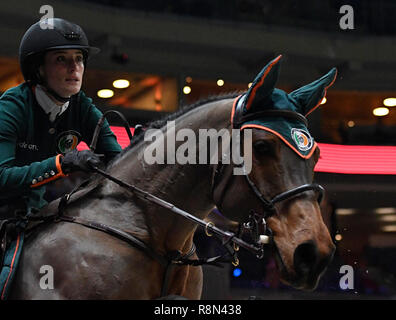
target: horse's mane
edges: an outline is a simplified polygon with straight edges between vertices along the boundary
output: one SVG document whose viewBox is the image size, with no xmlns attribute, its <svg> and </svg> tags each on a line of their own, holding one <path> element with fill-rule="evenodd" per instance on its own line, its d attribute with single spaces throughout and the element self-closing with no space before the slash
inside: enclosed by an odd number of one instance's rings
<svg viewBox="0 0 396 320">
<path fill-rule="evenodd" d="M 184 106 L 175 112 L 166 115 L 160 119 L 150 122 L 145 126 L 145 130 L 152 129 L 159 129 L 166 125 L 168 121 L 172 121 L 193 110 L 203 105 L 213 102 L 225 99 L 229 99 L 234 98 L 241 94 L 241 92 L 232 92 L 219 95 L 213 95 L 203 99 L 199 100 L 192 104 Z M 132 140 L 129 146 L 127 147 L 110 162 L 107 167 L 111 167 L 118 160 L 122 158 L 132 149 L 140 142 L 144 139 L 144 129 L 138 135 L 134 135 Z"/>
</svg>

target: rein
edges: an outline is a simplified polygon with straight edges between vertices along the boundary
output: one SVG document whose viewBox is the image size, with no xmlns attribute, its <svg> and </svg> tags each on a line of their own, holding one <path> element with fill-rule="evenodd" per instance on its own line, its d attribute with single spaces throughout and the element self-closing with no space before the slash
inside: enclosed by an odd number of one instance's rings
<svg viewBox="0 0 396 320">
<path fill-rule="evenodd" d="M 176 265 L 190 265 L 215 264 L 215 261 L 208 259 L 202 259 L 192 260 L 188 259 L 197 251 L 195 245 L 193 244 L 190 251 L 183 255 L 179 250 L 168 252 L 165 256 L 158 253 L 145 243 L 138 238 L 122 230 L 106 225 L 88 220 L 79 217 L 61 216 L 58 216 L 58 220 L 74 223 L 93 229 L 104 232 L 127 243 L 136 248 L 141 250 L 151 258 L 158 261 L 165 269 L 161 290 L 161 296 L 165 296 L 168 292 L 169 280 L 171 272 Z"/>
<path fill-rule="evenodd" d="M 239 262 L 236 252 L 239 245 L 240 246 L 258 255 L 262 255 L 261 249 L 242 240 L 236 237 L 234 233 L 222 230 L 214 226 L 213 222 L 206 222 L 175 206 L 135 186 L 122 181 L 108 174 L 104 171 L 98 168 L 93 166 L 92 170 L 107 178 L 127 190 L 141 196 L 145 199 L 169 210 L 205 228 L 206 235 L 211 236 L 214 234 L 221 238 L 223 246 L 227 249 L 227 253 L 225 254 L 209 258 L 189 259 L 196 251 L 194 243 L 189 252 L 183 255 L 179 250 L 171 251 L 164 255 L 159 254 L 143 241 L 131 234 L 118 228 L 115 228 L 107 225 L 84 219 L 80 217 L 73 217 L 64 215 L 64 211 L 70 199 L 71 195 L 84 185 L 84 183 L 76 188 L 70 193 L 65 195 L 61 200 L 58 207 L 58 213 L 44 218 L 42 217 L 33 218 L 32 220 L 62 221 L 66 222 L 75 223 L 89 228 L 104 232 L 121 240 L 144 252 L 153 259 L 158 261 L 165 269 L 161 290 L 161 297 L 167 294 L 171 272 L 176 265 L 180 265 L 200 266 L 205 264 L 217 266 L 222 262 L 230 262 L 223 257 L 228 253 L 232 258 L 232 264 L 236 266 Z M 234 243 L 233 248 L 230 244 L 230 241 Z"/>
<path fill-rule="evenodd" d="M 124 188 L 134 193 L 139 194 L 143 198 L 162 207 L 171 211 L 187 219 L 204 228 L 207 235 L 210 236 L 213 234 L 217 235 L 222 241 L 223 245 L 227 243 L 232 242 L 236 245 L 244 248 L 253 253 L 257 255 L 261 255 L 263 249 L 255 245 L 250 244 L 241 239 L 234 233 L 229 231 L 225 231 L 221 229 L 216 227 L 212 222 L 208 222 L 204 221 L 166 201 L 159 198 L 133 185 L 124 182 L 110 175 L 104 171 L 96 167 L 93 167 L 93 170 L 103 176 L 119 185 Z"/>
</svg>

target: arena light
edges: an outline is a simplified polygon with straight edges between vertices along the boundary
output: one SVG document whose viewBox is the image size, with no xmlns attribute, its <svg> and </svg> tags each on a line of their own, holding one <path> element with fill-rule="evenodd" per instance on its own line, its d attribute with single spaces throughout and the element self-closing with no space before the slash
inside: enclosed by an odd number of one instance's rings
<svg viewBox="0 0 396 320">
<path fill-rule="evenodd" d="M 97 92 L 98 97 L 103 98 L 110 98 L 114 96 L 114 91 L 110 89 L 102 89 Z"/>
<path fill-rule="evenodd" d="M 240 277 L 242 273 L 242 270 L 239 268 L 235 268 L 233 271 L 233 276 L 236 277 Z"/>
<path fill-rule="evenodd" d="M 389 114 L 389 109 L 385 107 L 379 107 L 374 109 L 373 110 L 373 115 L 377 116 L 378 117 L 385 116 Z"/>
<path fill-rule="evenodd" d="M 374 209 L 374 213 L 381 215 L 385 215 L 396 214 L 396 208 L 392 207 L 379 207 L 381 208 L 376 208 Z"/>
<path fill-rule="evenodd" d="M 130 82 L 126 79 L 118 79 L 114 81 L 113 82 L 113 87 L 118 88 L 116 89 L 121 89 L 126 88 L 130 86 Z"/>
<path fill-rule="evenodd" d="M 394 215 L 383 215 L 385 216 L 380 216 L 379 219 L 380 221 L 387 222 L 396 222 L 396 216 Z"/>
<path fill-rule="evenodd" d="M 396 232 L 396 225 L 389 225 L 387 226 L 383 226 L 381 229 L 382 231 L 387 232 Z"/>
<path fill-rule="evenodd" d="M 336 242 L 337 241 L 341 241 L 342 239 L 342 235 L 340 234 L 336 234 L 335 237 Z"/>
<path fill-rule="evenodd" d="M 353 120 L 349 120 L 351 121 L 348 121 L 347 126 L 351 128 L 355 126 L 355 122 Z"/>
<path fill-rule="evenodd" d="M 336 211 L 336 215 L 343 215 L 341 216 L 351 215 L 356 213 L 356 209 L 352 208 L 337 208 Z"/>
<path fill-rule="evenodd" d="M 396 106 L 396 98 L 387 98 L 383 100 L 383 104 L 388 107 L 392 107 Z"/>
<path fill-rule="evenodd" d="M 187 86 L 184 86 L 183 91 L 183 93 L 187 95 L 191 93 L 191 87 Z"/>
<path fill-rule="evenodd" d="M 222 86 L 224 85 L 224 80 L 220 79 L 217 80 L 217 85 L 221 87 Z"/>
</svg>

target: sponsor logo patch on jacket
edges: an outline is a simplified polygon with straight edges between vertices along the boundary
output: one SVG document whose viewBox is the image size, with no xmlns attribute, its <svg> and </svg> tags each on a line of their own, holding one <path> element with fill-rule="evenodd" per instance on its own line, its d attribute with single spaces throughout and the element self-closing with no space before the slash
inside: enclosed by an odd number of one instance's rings
<svg viewBox="0 0 396 320">
<path fill-rule="evenodd" d="M 26 149 L 32 151 L 39 151 L 39 150 L 38 146 L 34 144 L 30 144 L 24 141 L 25 142 L 19 142 L 17 145 L 18 147 L 22 149 Z"/>
</svg>

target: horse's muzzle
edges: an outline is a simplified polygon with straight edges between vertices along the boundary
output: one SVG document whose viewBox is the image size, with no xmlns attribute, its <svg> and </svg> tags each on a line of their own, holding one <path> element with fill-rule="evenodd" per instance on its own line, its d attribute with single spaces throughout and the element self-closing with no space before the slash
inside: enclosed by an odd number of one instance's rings
<svg viewBox="0 0 396 320">
<path fill-rule="evenodd" d="M 296 249 L 294 253 L 294 268 L 297 276 L 299 280 L 299 282 L 304 283 L 304 289 L 314 289 L 316 286 L 320 275 L 324 272 L 331 261 L 334 253 L 334 250 L 330 252 L 326 256 L 321 255 L 315 242 L 311 240 L 303 243 L 299 245 Z"/>
</svg>

